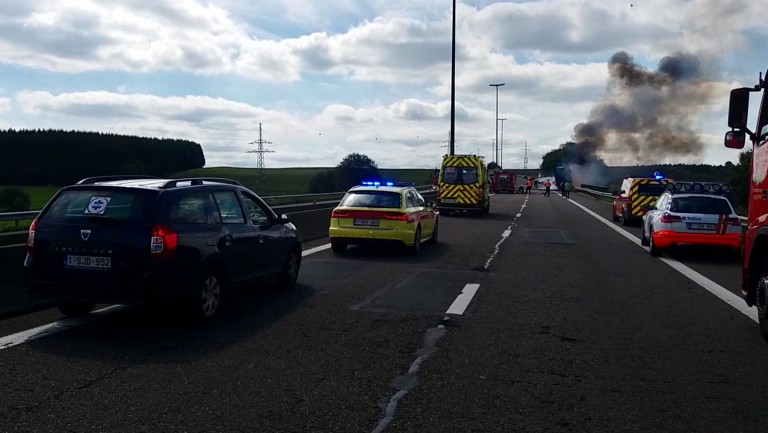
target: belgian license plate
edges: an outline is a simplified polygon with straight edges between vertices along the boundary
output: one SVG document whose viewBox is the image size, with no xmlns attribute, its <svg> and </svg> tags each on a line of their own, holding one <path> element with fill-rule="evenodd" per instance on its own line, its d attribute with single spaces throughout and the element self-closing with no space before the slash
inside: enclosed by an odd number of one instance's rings
<svg viewBox="0 0 768 433">
<path fill-rule="evenodd" d="M 377 226 L 379 225 L 379 221 L 374 219 L 354 219 L 353 221 L 353 225 L 358 226 Z"/>
<path fill-rule="evenodd" d="M 442 201 L 445 203 L 456 203 L 457 201 L 457 199 L 455 198 L 444 198 Z"/>
<path fill-rule="evenodd" d="M 689 229 L 696 230 L 715 230 L 716 228 L 716 224 L 696 223 L 688 223 L 687 226 Z"/>
<path fill-rule="evenodd" d="M 94 269 L 109 269 L 111 266 L 111 257 L 92 256 L 66 255 L 64 259 L 64 266 L 71 268 Z"/>
</svg>

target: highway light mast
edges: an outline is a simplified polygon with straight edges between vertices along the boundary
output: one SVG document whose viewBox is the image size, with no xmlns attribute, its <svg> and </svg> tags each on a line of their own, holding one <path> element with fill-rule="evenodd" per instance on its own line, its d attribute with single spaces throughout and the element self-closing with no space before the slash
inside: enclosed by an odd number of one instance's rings
<svg viewBox="0 0 768 433">
<path fill-rule="evenodd" d="M 455 45 L 456 23 L 456 0 L 453 0 L 452 27 L 452 59 L 451 82 L 451 104 L 450 137 L 450 156 L 454 155 L 455 145 L 454 135 L 455 137 L 455 56 L 455 51 L 456 43 Z"/>
<path fill-rule="evenodd" d="M 496 88 L 496 104 L 495 127 L 495 144 L 496 142 L 494 161 L 498 166 L 499 162 L 499 158 L 498 143 L 499 143 L 498 136 L 499 138 L 498 129 L 498 120 L 499 122 L 498 113 L 498 95 L 499 87 L 505 85 L 505 83 L 499 83 L 495 84 L 489 84 L 489 86 Z"/>
<path fill-rule="evenodd" d="M 273 144 L 272 142 L 264 140 L 262 136 L 262 124 L 259 122 L 259 139 L 248 143 L 252 145 L 257 145 L 256 149 L 246 151 L 246 153 L 257 153 L 257 167 L 256 180 L 258 192 L 262 193 L 263 180 L 265 175 L 264 170 L 265 166 L 264 157 L 264 153 L 275 153 L 275 151 L 266 149 L 264 148 L 264 144 Z"/>
</svg>

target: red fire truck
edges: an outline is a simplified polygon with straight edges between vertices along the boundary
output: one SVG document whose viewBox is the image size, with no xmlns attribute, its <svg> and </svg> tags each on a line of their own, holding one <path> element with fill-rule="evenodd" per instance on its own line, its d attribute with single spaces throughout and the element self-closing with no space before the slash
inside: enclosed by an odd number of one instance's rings
<svg viewBox="0 0 768 433">
<path fill-rule="evenodd" d="M 739 88 L 731 91 L 729 108 L 728 125 L 732 130 L 725 134 L 725 146 L 729 148 L 742 149 L 748 136 L 753 146 L 748 205 L 748 226 L 742 246 L 742 291 L 749 306 L 757 306 L 760 327 L 763 337 L 768 341 L 768 131 L 768 95 L 766 95 L 766 84 L 761 73 L 757 86 L 749 88 Z M 748 124 L 749 101 L 751 92 L 763 92 L 755 129 L 750 131 Z"/>
<path fill-rule="evenodd" d="M 497 193 L 505 192 L 508 193 L 514 193 L 516 190 L 516 175 L 514 171 L 508 170 L 501 170 L 494 173 L 492 179 L 492 187 L 494 192 Z"/>
</svg>

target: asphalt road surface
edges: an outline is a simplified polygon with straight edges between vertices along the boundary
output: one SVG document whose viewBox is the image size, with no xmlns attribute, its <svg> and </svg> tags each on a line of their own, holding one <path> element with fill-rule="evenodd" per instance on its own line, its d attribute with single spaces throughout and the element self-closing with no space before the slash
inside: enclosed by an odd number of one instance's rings
<svg viewBox="0 0 768 433">
<path fill-rule="evenodd" d="M 286 292 L 269 285 L 231 296 L 224 316 L 206 326 L 189 325 L 171 311 L 114 307 L 83 320 L 64 320 L 52 309 L 0 322 L 0 432 L 372 432 L 767 432 L 768 345 L 761 336 L 751 310 L 739 298 L 738 257 L 718 251 L 681 250 L 658 260 L 639 244 L 639 227 L 623 228 L 610 221 L 609 205 L 575 193 L 570 202 L 554 193 L 550 196 L 494 195 L 489 216 L 441 215 L 438 245 L 425 245 L 417 258 L 396 249 L 349 248 L 345 254 L 334 255 L 322 240 L 307 244 L 298 286 Z"/>
</svg>

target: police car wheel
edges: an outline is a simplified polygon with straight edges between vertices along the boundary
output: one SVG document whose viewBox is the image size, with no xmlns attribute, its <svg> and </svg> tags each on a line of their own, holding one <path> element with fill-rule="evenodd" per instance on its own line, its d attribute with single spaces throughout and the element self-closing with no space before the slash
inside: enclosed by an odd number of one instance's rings
<svg viewBox="0 0 768 433">
<path fill-rule="evenodd" d="M 337 241 L 331 241 L 331 248 L 334 253 L 341 253 L 345 251 L 347 247 L 345 243 Z"/>
<path fill-rule="evenodd" d="M 628 214 L 626 210 L 624 210 L 623 212 L 622 210 L 621 222 L 622 226 L 626 226 L 629 225 L 629 221 Z"/>
<path fill-rule="evenodd" d="M 649 231 L 649 252 L 651 256 L 657 257 L 661 255 L 662 251 L 658 248 L 656 246 L 654 242 L 653 241 L 653 232 L 652 227 Z"/>
<path fill-rule="evenodd" d="M 433 233 L 430 239 L 429 240 L 430 243 L 434 243 L 433 244 L 438 242 L 438 235 L 439 225 L 438 221 L 436 221 L 434 226 Z"/>
<path fill-rule="evenodd" d="M 420 251 L 421 247 L 421 230 L 420 226 L 417 226 L 414 236 L 414 239 L 413 244 L 410 248 L 410 252 L 414 255 L 418 255 Z"/>
<path fill-rule="evenodd" d="M 614 222 L 618 222 L 620 219 L 620 217 L 616 215 L 615 209 L 614 211 L 612 208 L 612 218 Z"/>
<path fill-rule="evenodd" d="M 643 230 L 641 238 L 641 245 L 644 246 L 649 246 L 650 243 L 648 237 L 646 237 L 645 232 L 644 230 Z"/>
</svg>

